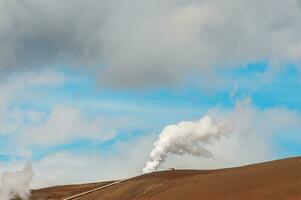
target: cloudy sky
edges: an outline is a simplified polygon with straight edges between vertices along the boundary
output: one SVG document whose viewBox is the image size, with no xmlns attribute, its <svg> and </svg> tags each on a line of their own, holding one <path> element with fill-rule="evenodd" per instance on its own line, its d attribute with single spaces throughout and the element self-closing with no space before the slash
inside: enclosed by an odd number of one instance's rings
<svg viewBox="0 0 301 200">
<path fill-rule="evenodd" d="M 214 160 L 186 155 L 180 156 L 170 155 L 160 169 L 171 167 L 208 169 L 233 166 L 292 156 L 301 155 L 301 107 L 300 103 L 301 95 L 301 0 L 230 0 L 154 0 L 150 1 L 132 0 L 127 1 L 113 0 L 0 0 L 0 172 L 21 168 L 26 160 L 32 160 L 35 172 L 33 188 L 58 184 L 99 181 L 139 175 L 149 157 L 149 153 L 157 136 L 165 126 L 185 120 L 197 120 L 207 113 L 217 116 L 228 116 L 239 120 L 242 132 L 230 135 L 209 147 L 214 155 Z"/>
</svg>

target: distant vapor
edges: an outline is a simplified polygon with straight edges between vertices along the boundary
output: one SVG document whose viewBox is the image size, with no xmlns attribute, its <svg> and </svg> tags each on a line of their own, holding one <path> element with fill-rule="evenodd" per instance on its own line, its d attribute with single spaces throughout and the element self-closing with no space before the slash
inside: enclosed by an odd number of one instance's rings
<svg viewBox="0 0 301 200">
<path fill-rule="evenodd" d="M 10 200 L 15 198 L 18 197 L 24 200 L 28 199 L 30 195 L 30 185 L 32 181 L 33 176 L 33 172 L 32 165 L 29 161 L 28 163 L 26 163 L 21 171 L 3 173 L 1 176 L 1 180 L 0 199 L 3 200 Z"/>
<path fill-rule="evenodd" d="M 230 132 L 231 128 L 227 124 L 222 121 L 214 121 L 210 116 L 205 116 L 197 121 L 183 121 L 176 125 L 170 125 L 164 128 L 162 132 L 159 135 L 159 139 L 154 143 L 154 147 L 150 154 L 151 160 L 147 162 L 143 170 L 143 173 L 149 173 L 157 170 L 161 163 L 164 162 L 169 152 L 170 153 L 181 155 L 186 153 L 195 156 L 212 157 L 212 153 L 206 149 L 206 145 L 208 145 L 212 142 L 219 139 L 224 135 Z"/>
</svg>

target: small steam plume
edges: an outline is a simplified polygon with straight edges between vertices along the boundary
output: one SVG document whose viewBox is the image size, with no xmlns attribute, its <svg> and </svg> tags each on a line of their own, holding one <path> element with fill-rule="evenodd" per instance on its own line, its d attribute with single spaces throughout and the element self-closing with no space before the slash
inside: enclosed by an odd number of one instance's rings
<svg viewBox="0 0 301 200">
<path fill-rule="evenodd" d="M 159 139 L 154 143 L 154 147 L 150 154 L 151 160 L 147 162 L 145 167 L 143 169 L 143 173 L 149 173 L 157 170 L 161 163 L 164 162 L 168 154 L 171 153 L 181 155 L 186 153 L 195 156 L 212 157 L 211 152 L 206 149 L 206 146 L 215 141 L 220 139 L 224 135 L 231 131 L 231 124 L 223 120 L 213 120 L 210 116 L 205 116 L 197 121 L 183 121 L 176 125 L 170 125 L 164 128 L 162 132 L 159 135 Z"/>
<path fill-rule="evenodd" d="M 10 200 L 16 198 L 20 198 L 24 200 L 28 199 L 30 195 L 30 185 L 33 177 L 33 173 L 32 164 L 29 162 L 27 162 L 21 171 L 11 172 L 6 172 L 1 175 L 1 180 L 0 199 L 3 200 Z"/>
</svg>

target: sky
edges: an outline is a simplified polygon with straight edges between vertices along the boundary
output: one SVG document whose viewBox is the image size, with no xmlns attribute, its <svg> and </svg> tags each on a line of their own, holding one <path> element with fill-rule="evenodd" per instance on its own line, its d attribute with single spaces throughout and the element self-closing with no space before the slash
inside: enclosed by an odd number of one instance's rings
<svg viewBox="0 0 301 200">
<path fill-rule="evenodd" d="M 0 0 L 0 173 L 20 169 L 27 160 L 31 161 L 34 168 L 34 178 L 32 186 L 36 188 L 54 185 L 109 180 L 140 175 L 154 143 L 164 127 L 184 121 L 195 121 L 207 114 L 236 120 L 238 132 L 229 135 L 208 147 L 214 155 L 214 159 L 185 155 L 170 155 L 159 170 L 171 167 L 207 169 L 235 166 L 301 155 L 301 104 L 301 70 L 301 0 L 268 0 L 264 1 L 254 0 L 155 0 L 151 1 L 131 0 L 127 1 L 113 0 Z"/>
</svg>

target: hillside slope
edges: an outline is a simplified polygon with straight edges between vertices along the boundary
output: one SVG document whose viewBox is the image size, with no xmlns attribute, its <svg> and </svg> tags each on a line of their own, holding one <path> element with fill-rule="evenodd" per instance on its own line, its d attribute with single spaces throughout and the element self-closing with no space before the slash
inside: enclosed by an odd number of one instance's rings
<svg viewBox="0 0 301 200">
<path fill-rule="evenodd" d="M 113 181 L 109 181 L 107 182 L 94 183 L 80 184 L 70 185 L 56 186 L 50 187 L 34 190 L 32 190 L 30 200 L 57 200 L 61 199 L 80 193 L 105 185 L 109 184 Z"/>
<path fill-rule="evenodd" d="M 277 200 L 301 199 L 301 158 L 299 157 L 246 166 L 235 168 L 216 170 L 201 171 L 195 170 L 182 170 L 157 172 L 141 176 L 99 191 L 77 198 L 77 200 L 184 200 L 210 200 L 214 199 L 221 200 L 244 200 L 257 199 L 255 200 L 266 199 Z"/>
</svg>

